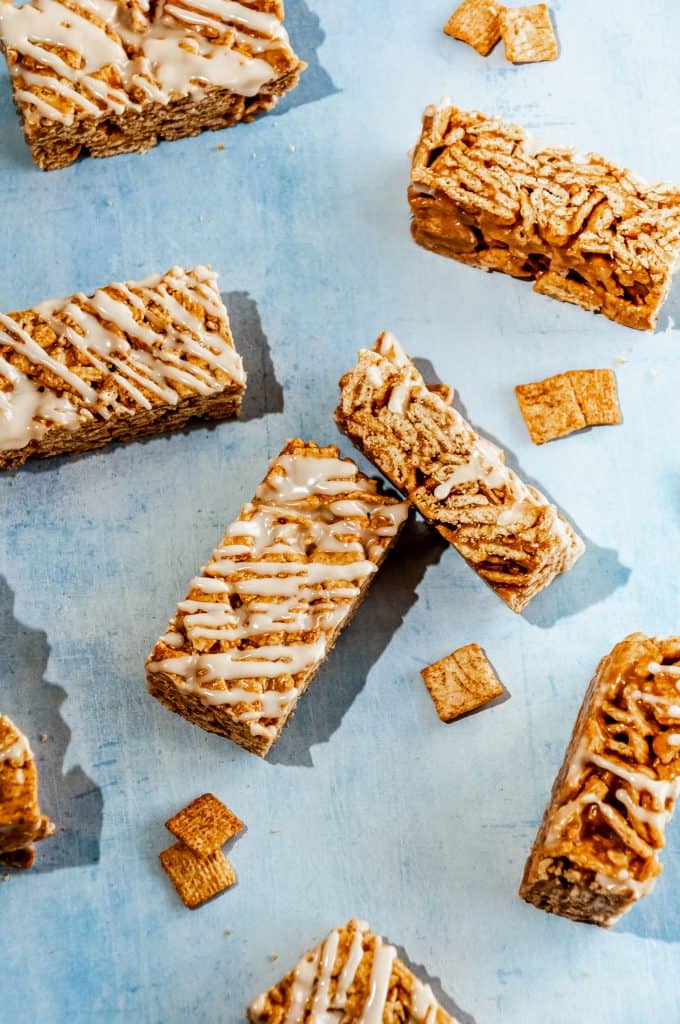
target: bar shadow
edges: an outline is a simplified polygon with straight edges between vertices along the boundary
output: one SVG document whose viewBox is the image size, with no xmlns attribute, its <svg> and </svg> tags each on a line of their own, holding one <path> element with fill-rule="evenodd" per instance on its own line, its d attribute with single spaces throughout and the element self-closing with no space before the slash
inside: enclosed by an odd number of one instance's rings
<svg viewBox="0 0 680 1024">
<path fill-rule="evenodd" d="M 317 14 L 312 12 L 305 0 L 286 0 L 285 26 L 294 50 L 307 64 L 307 69 L 302 73 L 298 86 L 290 92 L 274 107 L 268 116 L 279 116 L 293 109 L 328 97 L 341 92 L 334 84 L 329 74 L 320 64 L 318 52 L 326 37 Z"/>
<path fill-rule="evenodd" d="M 516 456 L 507 446 L 487 431 L 480 429 L 472 422 L 473 429 L 505 450 L 507 465 L 515 471 L 524 481 L 537 489 L 553 504 L 572 525 L 586 544 L 586 551 L 571 570 L 559 576 L 533 599 L 529 607 L 521 615 L 533 625 L 547 629 L 562 619 L 579 613 L 604 600 L 620 587 L 626 586 L 632 570 L 621 563 L 615 550 L 599 546 L 586 537 L 574 524 L 571 517 L 547 491 L 543 485 L 532 478 L 522 469 Z M 429 360 L 415 359 L 416 364 L 427 384 L 442 384 Z M 456 392 L 452 405 L 471 423 L 464 405 Z"/>
<path fill-rule="evenodd" d="M 408 956 L 405 950 L 402 946 L 395 944 L 398 957 L 415 976 L 425 983 L 429 985 L 435 997 L 442 1007 L 454 1020 L 458 1024 L 476 1024 L 475 1018 L 470 1014 L 462 1010 L 454 1000 L 444 990 L 439 978 L 431 975 L 422 965 L 414 963 Z"/>
<path fill-rule="evenodd" d="M 4 577 L 0 576 L 0 712 L 9 716 L 27 736 L 36 759 L 39 775 L 39 796 L 41 808 L 58 827 L 55 835 L 37 844 L 34 872 L 45 873 L 64 868 L 95 864 L 100 860 L 100 840 L 103 816 L 103 798 L 101 790 L 79 765 L 64 772 L 64 761 L 72 732 L 61 715 L 60 708 L 67 696 L 63 688 L 46 680 L 44 676 L 49 654 L 49 647 L 45 633 L 25 626 L 16 619 L 13 612 L 14 595 Z"/>
<path fill-rule="evenodd" d="M 237 350 L 242 357 L 245 369 L 248 375 L 248 382 L 239 420 L 246 422 L 260 418 L 271 413 L 280 413 L 284 410 L 283 390 L 276 377 L 269 344 L 262 326 L 257 304 L 245 290 L 222 293 L 222 298 L 227 308 Z"/>
<path fill-rule="evenodd" d="M 424 522 L 410 518 L 396 547 L 380 570 L 354 620 L 340 637 L 329 659 L 330 664 L 311 685 L 314 690 L 313 697 L 303 696 L 296 712 L 267 759 L 271 763 L 292 766 L 313 767 L 311 747 L 328 742 L 364 685 L 371 668 L 380 657 L 409 610 L 418 599 L 416 590 L 429 566 L 436 565 L 448 544 Z"/>
</svg>

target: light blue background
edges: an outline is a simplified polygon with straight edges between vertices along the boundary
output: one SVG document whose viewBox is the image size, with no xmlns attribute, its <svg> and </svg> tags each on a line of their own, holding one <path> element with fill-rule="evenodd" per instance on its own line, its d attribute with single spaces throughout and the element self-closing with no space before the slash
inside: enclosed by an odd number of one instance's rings
<svg viewBox="0 0 680 1024">
<path fill-rule="evenodd" d="M 41 846 L 35 870 L 0 884 L 0 1020 L 9 1024 L 72 1022 L 238 1022 L 248 1001 L 280 976 L 315 939 L 353 914 L 365 917 L 440 981 L 467 1024 L 637 1024 L 680 1017 L 680 822 L 670 827 L 664 874 L 653 894 L 611 933 L 543 915 L 516 898 L 519 877 L 586 685 L 600 656 L 630 631 L 679 632 L 678 334 L 665 331 L 670 313 L 680 322 L 680 291 L 674 290 L 655 336 L 637 333 L 537 295 L 524 283 L 466 268 L 415 247 L 408 235 L 407 160 L 425 104 L 448 93 L 459 105 L 513 117 L 544 138 L 598 150 L 652 179 L 680 180 L 678 5 L 670 0 L 553 3 L 562 51 L 557 63 L 522 67 L 506 65 L 500 47 L 486 60 L 440 33 L 452 0 L 288 1 L 290 33 L 311 69 L 280 112 L 247 126 L 159 147 L 147 155 L 86 162 L 46 175 L 33 168 L 15 118 L 6 79 L 0 80 L 0 310 L 183 264 L 208 261 L 218 270 L 252 374 L 246 421 L 31 467 L 0 480 L 0 706 L 29 731 L 41 763 L 43 806 L 66 831 Z M 427 527 L 411 528 L 266 763 L 168 713 L 145 693 L 143 661 L 180 595 L 284 441 L 294 435 L 335 442 L 336 381 L 383 327 L 392 329 L 412 354 L 431 360 L 441 378 L 454 385 L 471 420 L 497 439 L 568 514 L 589 543 L 578 567 L 516 617 Z M 208 788 L 246 820 L 249 829 L 229 853 L 240 877 L 238 887 L 192 914 L 183 908 L 159 866 L 158 853 L 169 843 L 163 820 Z M 573 367 L 615 366 L 625 421 L 537 448 L 529 442 L 512 386 Z M 423 665 L 472 640 L 485 646 L 512 698 L 447 728 L 438 721 L 418 671 Z"/>
</svg>

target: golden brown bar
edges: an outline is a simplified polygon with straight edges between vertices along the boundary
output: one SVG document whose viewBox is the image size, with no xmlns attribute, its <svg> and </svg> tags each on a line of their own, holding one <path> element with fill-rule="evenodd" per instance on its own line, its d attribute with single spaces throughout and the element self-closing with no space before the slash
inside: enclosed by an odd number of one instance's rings
<svg viewBox="0 0 680 1024">
<path fill-rule="evenodd" d="M 664 833 L 680 790 L 680 637 L 653 639 L 638 633 L 628 636 L 603 658 L 587 691 L 569 745 L 523 877 L 519 895 L 541 909 L 587 923 L 610 926 L 652 889 L 662 868 L 657 855 L 664 845 Z"/>
<path fill-rule="evenodd" d="M 339 427 L 460 553 L 516 613 L 559 574 L 571 568 L 585 548 L 558 510 L 505 465 L 503 451 L 476 432 L 437 389 L 428 389 L 420 373 L 389 332 L 379 336 L 373 350 L 361 350 L 356 366 L 340 380 L 341 399 L 335 415 Z"/>
<path fill-rule="evenodd" d="M 8 717 L 0 715 L 0 862 L 30 869 L 35 859 L 34 843 L 54 834 L 55 827 L 48 817 L 41 813 L 38 798 L 38 776 L 35 762 L 28 740 Z"/>
<path fill-rule="evenodd" d="M 100 447 L 112 441 L 128 441 L 181 428 L 194 417 L 219 420 L 239 415 L 246 377 L 230 331 L 228 317 L 217 286 L 217 274 L 201 265 L 189 271 L 176 267 L 164 274 L 133 282 L 113 284 L 95 292 L 91 297 L 79 294 L 54 302 L 47 302 L 24 312 L 0 315 L 0 469 L 16 468 L 32 457 L 41 458 Z"/>
<path fill-rule="evenodd" d="M 421 136 L 414 152 L 409 192 L 414 240 L 426 248 L 487 271 L 496 270 L 534 282 L 534 291 L 571 302 L 632 328 L 652 330 L 655 326 L 680 254 L 680 188 L 666 184 L 650 185 L 594 153 L 582 158 L 571 149 L 550 147 L 531 138 L 521 127 L 475 112 L 464 112 L 446 102 L 425 110 Z"/>
<path fill-rule="evenodd" d="M 99 157 L 147 150 L 162 140 L 177 139 L 247 121 L 274 106 L 277 98 L 295 86 L 305 66 L 291 49 L 283 23 L 282 0 L 244 0 L 226 3 L 215 0 L 32 0 L 23 6 L 0 0 L 0 46 L 7 57 L 14 99 L 34 161 L 45 171 L 66 167 L 83 154 Z"/>
<path fill-rule="evenodd" d="M 149 692 L 167 707 L 208 731 L 219 733 L 261 757 L 267 753 L 363 597 L 375 573 L 403 527 L 408 514 L 407 504 L 380 493 L 376 482 L 362 474 L 351 460 L 339 458 L 338 448 L 297 440 L 290 441 L 272 463 L 252 502 L 245 505 L 187 595 L 146 663 Z"/>
<path fill-rule="evenodd" d="M 345 926 L 332 930 L 321 944 L 306 954 L 293 969 L 277 985 L 254 1000 L 247 1010 L 247 1017 L 251 1024 L 282 1024 L 293 1021 L 297 1024 L 306 1024 L 311 1021 L 337 1019 L 346 1024 L 401 1024 L 456 1024 L 455 1020 L 439 1005 L 429 985 L 423 983 L 397 958 L 395 949 L 373 933 L 365 922 L 351 919 Z"/>
</svg>

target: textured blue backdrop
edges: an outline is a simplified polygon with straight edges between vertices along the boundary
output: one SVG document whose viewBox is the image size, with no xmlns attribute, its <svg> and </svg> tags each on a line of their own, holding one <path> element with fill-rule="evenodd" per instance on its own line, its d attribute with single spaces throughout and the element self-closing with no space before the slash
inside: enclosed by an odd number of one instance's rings
<svg viewBox="0 0 680 1024">
<path fill-rule="evenodd" d="M 516 898 L 521 869 L 586 685 L 599 657 L 628 631 L 678 632 L 678 334 L 665 331 L 669 314 L 680 322 L 680 290 L 674 290 L 656 336 L 641 335 L 536 295 L 523 283 L 466 268 L 415 248 L 408 236 L 407 160 L 425 103 L 449 93 L 458 104 L 513 116 L 544 138 L 599 150 L 649 177 L 680 181 L 678 6 L 673 0 L 553 3 L 563 53 L 557 63 L 513 68 L 498 50 L 487 60 L 440 34 L 452 2 L 288 0 L 290 33 L 311 69 L 280 112 L 246 127 L 163 146 L 145 156 L 86 162 L 48 176 L 33 168 L 14 116 L 6 79 L 0 78 L 1 310 L 185 263 L 209 262 L 219 271 L 252 376 L 245 421 L 28 469 L 0 479 L 0 706 L 37 736 L 45 807 L 66 830 L 41 848 L 35 871 L 0 884 L 0 1021 L 21 1024 L 103 1021 L 236 1023 L 249 999 L 276 979 L 309 943 L 352 914 L 364 916 L 439 979 L 465 1019 L 480 1024 L 633 1024 L 680 1019 L 680 821 L 671 826 L 663 876 L 654 894 L 610 933 L 542 915 Z M 522 466 L 568 513 L 590 543 L 578 567 L 517 618 L 426 528 L 414 525 L 311 690 L 267 764 L 167 713 L 144 693 L 143 658 L 191 577 L 262 474 L 266 461 L 291 434 L 335 442 L 336 381 L 361 347 L 387 326 L 457 388 L 471 421 L 502 441 Z M 166 817 L 206 788 L 224 798 L 249 825 L 231 855 L 240 879 L 238 888 L 192 914 L 183 909 L 158 865 Z M 569 367 L 615 366 L 626 422 L 535 448 L 529 441 L 511 387 Z M 508 702 L 446 728 L 438 721 L 417 671 L 426 663 L 471 640 L 484 645 L 512 695 Z"/>
</svg>

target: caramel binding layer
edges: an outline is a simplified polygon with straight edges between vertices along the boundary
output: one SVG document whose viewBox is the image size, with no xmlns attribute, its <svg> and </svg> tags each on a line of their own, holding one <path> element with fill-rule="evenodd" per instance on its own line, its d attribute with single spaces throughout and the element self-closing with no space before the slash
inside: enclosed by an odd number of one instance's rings
<svg viewBox="0 0 680 1024">
<path fill-rule="evenodd" d="M 55 827 L 48 817 L 41 813 L 38 798 L 38 776 L 35 761 L 28 740 L 8 717 L 0 715 L 0 863 L 16 867 L 31 868 L 35 858 L 34 843 L 54 834 Z"/>
<path fill-rule="evenodd" d="M 495 270 L 532 281 L 537 292 L 599 312 L 614 321 L 638 329 L 653 329 L 670 286 L 680 250 L 680 188 L 666 184 L 650 185 L 594 153 L 583 157 L 571 150 L 540 144 L 519 127 L 476 112 L 465 112 L 445 103 L 425 110 L 422 132 L 414 153 L 409 192 L 414 240 L 428 249 L 485 270 Z"/>
</svg>

